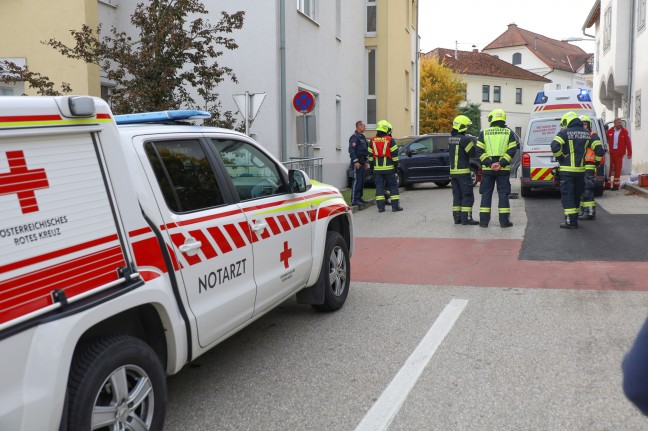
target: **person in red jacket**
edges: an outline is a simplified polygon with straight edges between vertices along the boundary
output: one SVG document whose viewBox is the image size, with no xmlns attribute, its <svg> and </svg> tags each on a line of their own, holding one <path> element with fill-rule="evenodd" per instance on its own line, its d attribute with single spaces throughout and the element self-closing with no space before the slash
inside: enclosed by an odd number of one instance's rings
<svg viewBox="0 0 648 431">
<path fill-rule="evenodd" d="M 606 185 L 606 189 L 609 189 L 613 191 L 619 190 L 623 159 L 624 155 L 627 155 L 628 159 L 632 158 L 632 150 L 631 141 L 627 129 L 623 127 L 621 118 L 616 118 L 614 121 L 614 127 L 606 131 L 608 145 L 610 153 L 610 168 Z M 611 189 L 610 187 L 610 181 L 613 176 L 613 181 Z"/>
</svg>

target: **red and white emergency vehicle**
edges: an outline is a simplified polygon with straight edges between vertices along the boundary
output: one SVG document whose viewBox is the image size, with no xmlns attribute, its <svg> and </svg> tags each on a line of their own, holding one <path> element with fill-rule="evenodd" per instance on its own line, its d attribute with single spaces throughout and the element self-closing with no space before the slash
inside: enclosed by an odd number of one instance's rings
<svg viewBox="0 0 648 431">
<path fill-rule="evenodd" d="M 104 101 L 89 97 L 0 97 L 0 359 L 0 431 L 132 429 L 162 430 L 165 412 L 166 376 L 178 372 L 183 366 L 292 296 L 322 312 L 342 308 L 348 293 L 353 236 L 352 213 L 337 189 L 311 181 L 303 171 L 289 170 L 247 136 L 230 130 L 188 125 L 187 121 L 210 114 L 199 111 L 179 111 L 113 116 Z"/>
<path fill-rule="evenodd" d="M 554 181 L 552 170 L 558 163 L 553 156 L 550 144 L 560 130 L 560 119 L 566 112 L 573 111 L 579 115 L 586 115 L 591 119 L 593 131 L 597 133 L 607 153 L 607 146 L 605 132 L 602 121 L 597 117 L 588 91 L 583 89 L 569 89 L 565 90 L 544 91 L 537 94 L 530 117 L 525 138 L 521 146 L 520 176 L 521 186 L 521 196 L 526 197 L 530 196 L 532 189 L 555 189 Z M 608 162 L 608 156 L 605 160 L 597 169 L 595 180 L 595 195 L 600 197 L 603 193 L 607 170 L 605 166 Z"/>
</svg>

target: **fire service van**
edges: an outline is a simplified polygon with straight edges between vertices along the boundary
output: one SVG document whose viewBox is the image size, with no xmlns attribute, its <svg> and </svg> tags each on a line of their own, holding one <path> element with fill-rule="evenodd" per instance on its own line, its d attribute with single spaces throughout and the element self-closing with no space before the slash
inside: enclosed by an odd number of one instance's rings
<svg viewBox="0 0 648 431">
<path fill-rule="evenodd" d="M 583 89 L 566 89 L 568 90 L 542 91 L 537 94 L 531 114 L 525 138 L 521 146 L 521 162 L 520 167 L 521 195 L 525 197 L 531 196 L 531 189 L 555 189 L 552 168 L 558 165 L 549 145 L 560 130 L 560 119 L 566 112 L 573 111 L 579 115 L 586 115 L 591 119 L 592 130 L 598 134 L 607 154 L 607 145 L 605 131 L 602 121 L 597 117 L 588 91 Z M 603 193 L 609 157 L 604 157 L 604 161 L 597 169 L 595 179 L 595 195 L 600 197 Z"/>
<path fill-rule="evenodd" d="M 179 111 L 113 116 L 104 101 L 89 97 L 0 97 L 0 359 L 0 431 L 137 429 L 161 430 L 165 419 L 166 377 L 295 294 L 299 303 L 312 305 L 316 310 L 333 311 L 342 307 L 349 291 L 353 230 L 351 212 L 337 189 L 311 181 L 303 171 L 289 170 L 249 137 L 230 130 L 190 125 L 192 119 L 210 116 L 203 111 Z"/>
</svg>

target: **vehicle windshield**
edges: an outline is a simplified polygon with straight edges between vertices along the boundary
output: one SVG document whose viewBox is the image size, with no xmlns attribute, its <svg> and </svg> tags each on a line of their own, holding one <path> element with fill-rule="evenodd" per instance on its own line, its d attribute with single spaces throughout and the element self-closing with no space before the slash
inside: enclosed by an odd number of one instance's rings
<svg viewBox="0 0 648 431">
<path fill-rule="evenodd" d="M 548 146 L 560 130 L 560 120 L 555 118 L 548 118 L 546 119 L 538 120 L 531 123 L 526 143 L 527 146 Z"/>
</svg>

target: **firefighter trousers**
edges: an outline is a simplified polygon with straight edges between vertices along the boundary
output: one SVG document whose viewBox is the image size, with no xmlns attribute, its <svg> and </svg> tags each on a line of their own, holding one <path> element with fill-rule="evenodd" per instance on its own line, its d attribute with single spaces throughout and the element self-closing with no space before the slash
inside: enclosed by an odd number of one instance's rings
<svg viewBox="0 0 648 431">
<path fill-rule="evenodd" d="M 595 200 L 594 196 L 595 190 L 595 170 L 588 169 L 585 171 L 584 182 L 584 189 L 581 200 L 581 208 L 584 210 L 589 210 L 589 208 L 595 208 Z"/>
<path fill-rule="evenodd" d="M 376 202 L 378 209 L 385 209 L 385 187 L 389 190 L 392 208 L 399 208 L 399 190 L 394 169 L 382 171 L 378 170 L 374 170 Z"/>
<path fill-rule="evenodd" d="M 580 198 L 583 193 L 584 187 L 584 173 L 570 173 L 560 172 L 560 184 L 561 200 L 564 211 L 566 224 L 578 226 L 578 216 L 580 205 Z"/>
<path fill-rule="evenodd" d="M 455 174 L 451 176 L 451 180 L 453 199 L 453 203 L 452 210 L 455 221 L 461 220 L 461 214 L 463 213 L 472 215 L 472 209 L 474 202 L 474 195 L 471 174 Z"/>
<path fill-rule="evenodd" d="M 510 212 L 509 195 L 511 191 L 510 176 L 510 171 L 501 171 L 496 172 L 490 171 L 482 171 L 482 181 L 480 187 L 480 192 L 482 196 L 480 208 L 480 225 L 488 225 L 491 214 L 491 206 L 493 193 L 496 185 L 499 200 L 498 205 L 499 218 L 500 224 L 510 222 Z"/>
</svg>

